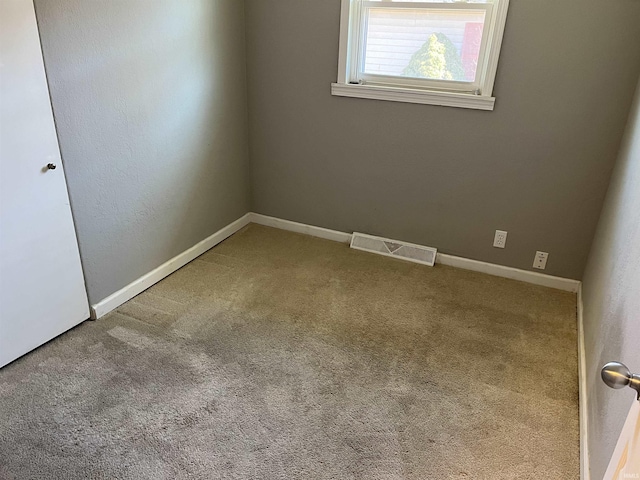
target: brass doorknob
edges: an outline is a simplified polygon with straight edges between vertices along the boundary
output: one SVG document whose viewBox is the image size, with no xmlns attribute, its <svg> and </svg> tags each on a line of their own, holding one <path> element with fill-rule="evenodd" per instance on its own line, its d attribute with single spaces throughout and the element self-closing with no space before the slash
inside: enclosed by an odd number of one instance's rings
<svg viewBox="0 0 640 480">
<path fill-rule="evenodd" d="M 51 170 L 55 170 L 57 168 L 56 164 L 52 163 L 50 163 L 47 165 L 47 169 Z"/>
</svg>

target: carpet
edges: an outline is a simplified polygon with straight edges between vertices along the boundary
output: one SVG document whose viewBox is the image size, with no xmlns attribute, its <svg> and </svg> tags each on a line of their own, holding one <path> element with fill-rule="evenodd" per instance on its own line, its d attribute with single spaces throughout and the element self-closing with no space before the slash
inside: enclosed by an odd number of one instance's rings
<svg viewBox="0 0 640 480">
<path fill-rule="evenodd" d="M 489 479 L 577 479 L 579 475 L 579 440 L 575 294 L 439 265 L 432 268 L 349 249 L 347 245 L 252 224 L 100 320 L 83 324 L 0 370 L 0 479 Z"/>
</svg>

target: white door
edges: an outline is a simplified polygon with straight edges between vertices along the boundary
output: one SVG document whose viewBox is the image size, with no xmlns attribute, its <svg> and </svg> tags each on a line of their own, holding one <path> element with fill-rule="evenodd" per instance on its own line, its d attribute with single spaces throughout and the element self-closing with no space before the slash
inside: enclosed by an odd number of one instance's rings
<svg viewBox="0 0 640 480">
<path fill-rule="evenodd" d="M 88 304 L 64 173 L 59 151 L 32 0 L 0 0 L 0 368 L 90 317 Z"/>
<path fill-rule="evenodd" d="M 640 401 L 636 400 L 632 405 L 615 450 L 603 480 L 613 480 L 640 479 Z"/>
</svg>

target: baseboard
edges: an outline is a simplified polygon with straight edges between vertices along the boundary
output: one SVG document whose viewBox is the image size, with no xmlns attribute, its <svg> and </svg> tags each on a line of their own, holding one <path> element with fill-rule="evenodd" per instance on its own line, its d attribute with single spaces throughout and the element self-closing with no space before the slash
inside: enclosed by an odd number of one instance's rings
<svg viewBox="0 0 640 480">
<path fill-rule="evenodd" d="M 507 278 L 570 292 L 577 293 L 581 283 L 580 281 L 547 275 L 515 268 L 498 265 L 445 254 L 437 253 L 436 263 L 479 272 L 495 276 Z M 267 216 L 261 214 L 251 213 L 251 222 L 263 225 L 345 243 L 350 243 L 352 235 L 347 233 Z"/>
<path fill-rule="evenodd" d="M 145 290 L 196 258 L 215 246 L 251 222 L 252 213 L 247 213 L 243 217 L 224 227 L 209 237 L 180 254 L 111 295 L 97 303 L 91 306 L 91 318 L 97 320 Z"/>
<path fill-rule="evenodd" d="M 581 283 L 580 281 L 533 272 L 484 262 L 445 254 L 438 253 L 436 263 L 451 266 L 458 268 L 484 273 L 495 276 L 512 279 L 532 284 L 543 286 L 574 293 L 578 293 Z"/>
<path fill-rule="evenodd" d="M 578 342 L 578 367 L 579 389 L 579 412 L 580 434 L 580 476 L 581 480 L 590 480 L 590 469 L 588 443 L 588 435 L 587 384 L 585 347 L 583 314 L 583 305 L 582 284 L 578 290 L 577 301 L 577 320 Z"/>
<path fill-rule="evenodd" d="M 347 233 L 255 213 L 247 214 L 180 254 L 106 298 L 91 306 L 91 319 L 97 319 L 102 317 L 127 301 L 145 290 L 218 244 L 248 224 L 254 223 L 344 243 L 350 243 L 352 235 Z M 450 255 L 437 253 L 436 263 L 479 272 L 571 292 L 578 292 L 580 285 L 580 281 L 546 275 Z"/>
<path fill-rule="evenodd" d="M 351 243 L 352 234 L 328 229 L 277 218 L 255 213 L 251 214 L 251 222 L 262 225 L 277 228 L 284 230 L 310 235 L 312 236 L 344 243 Z"/>
</svg>

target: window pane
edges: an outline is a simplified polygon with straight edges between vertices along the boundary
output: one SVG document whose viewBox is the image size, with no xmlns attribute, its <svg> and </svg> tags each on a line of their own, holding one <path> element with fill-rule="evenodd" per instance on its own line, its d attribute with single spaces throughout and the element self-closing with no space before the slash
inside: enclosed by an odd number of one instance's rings
<svg viewBox="0 0 640 480">
<path fill-rule="evenodd" d="M 414 3 L 471 3 L 494 3 L 494 0 L 466 0 L 462 2 L 459 0 L 369 0 L 367 1 L 380 2 L 391 2 Z"/>
<path fill-rule="evenodd" d="M 371 74 L 469 82 L 475 81 L 485 19 L 485 10 L 445 9 L 370 8 L 368 12 L 368 25 L 364 58 L 364 73 Z"/>
</svg>

